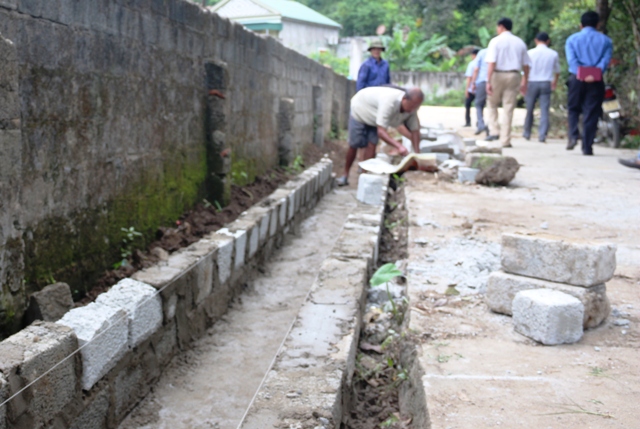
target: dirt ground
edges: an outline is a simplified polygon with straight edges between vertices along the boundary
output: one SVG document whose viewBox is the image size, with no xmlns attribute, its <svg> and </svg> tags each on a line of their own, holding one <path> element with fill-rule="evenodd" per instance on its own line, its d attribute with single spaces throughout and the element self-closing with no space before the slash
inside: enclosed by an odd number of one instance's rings
<svg viewBox="0 0 640 429">
<path fill-rule="evenodd" d="M 636 238 L 640 235 L 640 199 L 636 196 L 640 187 L 640 172 L 619 165 L 616 158 L 633 156 L 633 152 L 596 147 L 594 158 L 565 150 L 563 141 L 550 139 L 546 145 L 514 138 L 514 148 L 503 151 L 519 161 L 521 168 L 511 186 L 493 188 L 436 181 L 434 174 L 415 172 L 407 174 L 406 196 L 409 213 L 409 293 L 411 301 L 411 330 L 421 337 L 420 361 L 425 372 L 423 379 L 433 429 L 512 427 L 537 428 L 640 428 L 640 373 L 638 369 L 640 338 L 640 246 Z M 550 347 L 544 346 L 514 332 L 511 317 L 491 313 L 480 294 L 486 274 L 496 268 L 495 250 L 502 232 L 548 232 L 562 236 L 616 244 L 618 265 L 615 276 L 606 286 L 613 312 L 601 326 L 587 331 L 577 344 Z M 420 113 L 423 122 L 440 122 L 449 128 L 462 124 L 463 110 L 452 108 L 423 108 Z M 462 281 L 467 283 L 461 296 L 446 296 L 447 286 Z M 628 320 L 628 325 L 620 326 L 613 321 Z"/>
</svg>

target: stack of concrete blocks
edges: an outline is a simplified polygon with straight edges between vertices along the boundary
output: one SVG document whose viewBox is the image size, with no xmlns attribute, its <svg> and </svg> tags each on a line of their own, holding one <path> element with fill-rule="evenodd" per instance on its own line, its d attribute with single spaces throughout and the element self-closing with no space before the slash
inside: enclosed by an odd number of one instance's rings
<svg viewBox="0 0 640 429">
<path fill-rule="evenodd" d="M 331 253 L 323 263 L 309 295 L 300 310 L 293 328 L 286 339 L 283 347 L 242 424 L 242 429 L 262 429 L 268 427 L 314 427 L 333 428 L 341 427 L 345 404 L 349 401 L 358 348 L 358 344 L 369 279 L 378 258 L 378 246 L 382 229 L 389 176 L 363 175 L 374 177 L 363 179 L 367 184 L 366 199 L 371 202 L 361 202 L 348 217 Z"/>
<path fill-rule="evenodd" d="M 588 329 L 600 325 L 610 313 L 610 305 L 606 293 L 606 282 L 613 277 L 616 266 L 616 246 L 611 244 L 600 244 L 567 239 L 546 234 L 540 235 L 503 234 L 501 260 L 503 271 L 494 272 L 489 277 L 485 299 L 490 309 L 495 312 L 514 316 L 517 330 L 545 344 L 550 344 L 562 337 L 558 334 L 546 331 L 548 335 L 532 335 L 532 326 L 526 327 L 531 316 L 515 310 L 530 307 L 546 308 L 552 313 L 548 292 L 539 292 L 540 289 L 549 289 L 572 297 L 576 300 L 565 298 L 556 301 L 565 303 L 565 310 L 577 317 L 574 309 L 577 300 L 583 308 L 581 315 L 581 328 Z M 568 330 L 563 342 L 575 342 L 575 335 Z M 521 291 L 537 290 L 534 294 L 529 293 L 520 295 Z M 516 296 L 519 303 L 516 307 Z M 538 338 L 549 338 L 544 341 Z"/>
<path fill-rule="evenodd" d="M 76 429 L 117 427 L 131 409 L 147 394 L 175 353 L 199 337 L 225 313 L 232 298 L 241 291 L 253 268 L 267 258 L 283 241 L 284 235 L 304 219 L 320 198 L 333 188 L 332 162 L 325 158 L 242 214 L 237 220 L 193 244 L 170 255 L 168 259 L 134 274 L 131 279 L 124 279 L 89 305 L 72 309 L 56 323 L 38 321 L 0 343 L 0 404 L 39 377 L 43 377 L 0 409 L 0 429 L 19 427 L 64 427 Z"/>
</svg>

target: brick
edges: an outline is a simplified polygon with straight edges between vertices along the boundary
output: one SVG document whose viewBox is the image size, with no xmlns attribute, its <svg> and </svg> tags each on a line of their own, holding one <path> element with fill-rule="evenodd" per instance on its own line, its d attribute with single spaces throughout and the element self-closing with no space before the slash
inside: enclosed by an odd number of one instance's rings
<svg viewBox="0 0 640 429">
<path fill-rule="evenodd" d="M 58 413 L 77 396 L 77 360 L 73 358 L 65 359 L 77 350 L 78 343 L 72 330 L 67 327 L 49 322 L 36 321 L 31 325 L 0 343 L 0 374 L 10 385 L 8 391 L 4 388 L 5 395 L 12 395 L 50 370 L 58 363 L 62 363 L 35 383 L 24 392 L 11 400 L 0 414 L 8 412 L 8 418 L 12 421 L 18 420 L 21 416 L 26 420 L 32 420 L 38 427 Z M 3 388 L 0 380 L 0 398 Z"/>
<path fill-rule="evenodd" d="M 134 348 L 162 326 L 163 315 L 161 298 L 153 287 L 144 283 L 131 279 L 123 279 L 110 289 L 109 291 L 98 296 L 96 300 L 97 303 L 117 309 L 122 309 L 126 311 L 128 316 L 128 342 L 130 348 Z"/>
<path fill-rule="evenodd" d="M 35 320 L 41 320 L 53 322 L 58 320 L 74 307 L 74 305 L 69 285 L 65 283 L 57 283 L 47 286 L 40 291 L 33 293 L 30 297 L 26 318 L 29 323 Z"/>
<path fill-rule="evenodd" d="M 69 312 L 57 323 L 70 327 L 75 331 L 81 351 L 82 361 L 82 374 L 81 385 L 84 390 L 88 390 L 119 362 L 128 349 L 129 339 L 128 319 L 126 311 L 122 309 L 118 309 L 97 303 L 91 303 L 86 306 L 73 309 Z"/>
<path fill-rule="evenodd" d="M 378 175 L 365 173 L 360 175 L 358 183 L 357 195 L 357 199 L 362 202 L 369 205 L 379 205 L 384 204 L 388 180 L 388 175 Z"/>
<path fill-rule="evenodd" d="M 512 315 L 512 301 L 517 293 L 524 290 L 537 289 L 548 289 L 557 290 L 572 296 L 580 300 L 584 307 L 583 329 L 588 329 L 598 326 L 608 317 L 611 307 L 606 292 L 606 286 L 602 284 L 586 288 L 551 282 L 543 280 L 509 274 L 502 272 L 494 272 L 489 276 L 485 298 L 485 302 L 492 311 L 503 314 Z"/>
<path fill-rule="evenodd" d="M 616 246 L 612 244 L 599 244 L 567 239 L 555 236 L 543 234 L 532 236 L 516 234 L 502 234 L 502 253 L 501 260 L 504 271 L 512 273 L 560 283 L 566 283 L 577 286 L 588 287 L 605 283 L 613 277 L 616 266 Z"/>
<path fill-rule="evenodd" d="M 518 292 L 515 297 L 512 306 L 515 331 L 546 345 L 553 345 L 574 343 L 580 340 L 583 334 L 583 318 L 584 308 L 582 303 L 576 298 L 559 291 L 547 289 L 534 289 Z"/>
</svg>

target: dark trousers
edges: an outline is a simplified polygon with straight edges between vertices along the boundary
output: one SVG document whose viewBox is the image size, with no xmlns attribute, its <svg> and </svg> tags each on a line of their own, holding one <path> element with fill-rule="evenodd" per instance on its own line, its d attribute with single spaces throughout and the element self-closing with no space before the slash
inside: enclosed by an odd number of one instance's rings
<svg viewBox="0 0 640 429">
<path fill-rule="evenodd" d="M 602 114 L 602 105 L 605 90 L 603 81 L 588 83 L 577 80 L 575 75 L 571 74 L 568 81 L 568 104 L 569 136 L 570 140 L 576 140 L 580 138 L 578 123 L 581 113 L 583 123 L 582 150 L 584 154 L 593 154 L 592 146 L 596 135 L 598 121 Z"/>
<path fill-rule="evenodd" d="M 471 93 L 469 93 L 468 97 L 465 98 L 465 124 L 469 125 L 471 124 L 471 120 L 470 113 L 471 106 L 475 98 L 475 94 Z"/>
</svg>

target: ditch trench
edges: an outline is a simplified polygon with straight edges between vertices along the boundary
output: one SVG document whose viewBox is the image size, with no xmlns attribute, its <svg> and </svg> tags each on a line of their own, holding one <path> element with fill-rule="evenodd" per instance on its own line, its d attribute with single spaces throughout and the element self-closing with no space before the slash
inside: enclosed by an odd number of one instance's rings
<svg viewBox="0 0 640 429">
<path fill-rule="evenodd" d="M 329 255 L 349 215 L 356 206 L 355 189 L 335 189 L 327 194 L 293 234 L 288 234 L 283 244 L 264 265 L 258 268 L 241 293 L 231 305 L 226 315 L 188 350 L 176 356 L 165 370 L 159 381 L 120 425 L 119 429 L 234 429 L 239 427 L 286 337 L 324 261 Z M 393 318 L 372 316 L 372 312 L 378 316 L 385 312 L 385 305 L 368 302 L 352 387 L 346 394 L 342 428 L 346 429 L 375 428 L 382 423 L 391 428 L 418 427 L 399 410 L 405 402 L 409 414 L 423 410 L 410 404 L 414 394 L 410 381 L 413 347 L 410 340 L 401 335 L 403 322 L 402 315 Z M 378 266 L 390 261 L 406 258 L 407 231 L 404 192 L 400 188 L 396 193 L 390 186 L 385 225 L 381 242 Z M 400 312 L 404 312 L 403 299 L 396 299 Z"/>
</svg>

